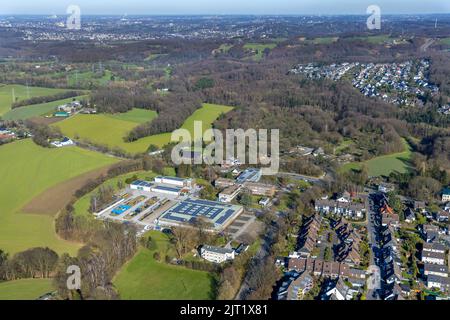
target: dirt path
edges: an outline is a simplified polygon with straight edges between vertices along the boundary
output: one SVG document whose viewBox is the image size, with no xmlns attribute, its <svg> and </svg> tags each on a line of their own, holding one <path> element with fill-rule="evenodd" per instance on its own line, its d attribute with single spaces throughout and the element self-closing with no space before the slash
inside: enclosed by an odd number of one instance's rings
<svg viewBox="0 0 450 320">
<path fill-rule="evenodd" d="M 59 184 L 46 190 L 34 198 L 21 209 L 21 212 L 32 214 L 42 214 L 54 216 L 69 203 L 76 191 L 84 185 L 87 181 L 95 179 L 106 173 L 110 167 L 110 166 L 88 172 Z"/>
</svg>

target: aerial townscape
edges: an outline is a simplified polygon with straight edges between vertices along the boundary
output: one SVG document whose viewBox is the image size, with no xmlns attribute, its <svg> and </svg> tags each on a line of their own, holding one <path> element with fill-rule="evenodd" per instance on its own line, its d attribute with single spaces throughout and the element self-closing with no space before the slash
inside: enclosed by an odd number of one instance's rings
<svg viewBox="0 0 450 320">
<path fill-rule="evenodd" d="M 0 8 L 0 300 L 87 300 L 264 301 L 282 305 L 294 300 L 323 301 L 450 301 L 450 8 L 428 5 L 431 12 L 383 14 L 380 28 L 369 28 L 366 6 L 358 4 L 342 13 L 334 1 L 326 0 L 332 11 L 305 14 L 290 12 L 274 15 L 231 10 L 229 16 L 212 10 L 202 14 L 171 12 L 147 15 L 143 0 L 139 11 L 127 3 L 115 4 L 101 12 L 86 1 L 68 8 L 57 5 L 33 12 L 29 1 Z M 398 12 L 394 2 L 381 1 L 393 12 Z M 193 315 L 202 310 L 186 308 Z"/>
</svg>

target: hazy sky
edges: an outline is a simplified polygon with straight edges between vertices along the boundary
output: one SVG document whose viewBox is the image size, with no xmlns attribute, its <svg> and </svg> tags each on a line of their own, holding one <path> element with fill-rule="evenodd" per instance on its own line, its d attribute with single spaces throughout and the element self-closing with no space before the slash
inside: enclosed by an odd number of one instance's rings
<svg viewBox="0 0 450 320">
<path fill-rule="evenodd" d="M 380 6 L 383 13 L 450 13 L 450 0 L 326 0 L 68 0 L 18 0 L 14 1 L 0 0 L 0 14 L 64 14 L 68 5 L 72 4 L 79 5 L 83 14 L 140 14 L 144 15 L 175 14 L 366 14 L 366 8 L 373 4 Z"/>
</svg>

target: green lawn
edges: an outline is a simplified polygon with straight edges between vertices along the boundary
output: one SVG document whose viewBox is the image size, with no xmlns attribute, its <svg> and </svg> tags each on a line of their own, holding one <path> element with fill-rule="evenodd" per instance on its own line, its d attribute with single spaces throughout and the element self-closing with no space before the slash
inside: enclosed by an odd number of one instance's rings
<svg viewBox="0 0 450 320">
<path fill-rule="evenodd" d="M 27 86 L 19 85 L 0 85 L 0 116 L 6 113 L 11 109 L 11 105 L 13 102 L 13 96 L 15 96 L 16 101 L 26 100 L 26 99 L 34 97 L 52 95 L 62 92 L 67 91 L 63 89 L 43 88 L 39 87 L 29 87 L 27 91 Z"/>
<path fill-rule="evenodd" d="M 40 297 L 45 294 L 53 292 L 54 288 L 51 279 L 23 279 L 14 281 L 0 282 L 0 300 L 34 300 Z"/>
<path fill-rule="evenodd" d="M 244 49 L 248 50 L 252 50 L 256 53 L 252 56 L 252 58 L 254 61 L 258 61 L 262 60 L 264 52 L 264 50 L 268 49 L 271 50 L 273 49 L 278 45 L 275 43 L 262 44 L 256 43 L 248 43 L 244 45 Z"/>
<path fill-rule="evenodd" d="M 54 229 L 54 218 L 50 216 L 21 213 L 21 208 L 32 199 L 48 188 L 87 172 L 115 163 L 116 159 L 76 147 L 70 147 L 58 149 L 48 149 L 37 146 L 30 140 L 24 140 L 0 146 L 0 175 L 1 179 L 0 190 L 0 248 L 11 254 L 34 247 L 43 247 L 47 246 L 60 253 L 66 252 L 75 255 L 80 245 L 58 239 Z"/>
<path fill-rule="evenodd" d="M 404 141 L 405 147 L 404 152 L 387 155 L 374 158 L 364 162 L 367 166 L 369 171 L 369 176 L 389 176 L 393 172 L 406 173 L 410 168 L 409 162 L 411 158 L 412 152 L 411 148 L 405 139 Z M 341 169 L 342 171 L 357 170 L 361 168 L 362 163 L 351 163 L 344 165 Z"/>
<path fill-rule="evenodd" d="M 53 125 L 60 128 L 64 134 L 70 137 L 78 137 L 82 139 L 87 139 L 93 142 L 113 147 L 118 147 L 130 153 L 138 153 L 145 152 L 151 144 L 161 147 L 169 143 L 171 138 L 171 133 L 165 133 L 143 138 L 131 143 L 127 143 L 123 139 L 133 128 L 137 126 L 137 121 L 144 121 L 138 119 L 139 114 L 145 113 L 142 111 L 135 111 L 135 110 L 122 115 L 114 116 L 102 114 L 96 115 L 77 115 Z M 204 130 L 211 128 L 213 122 L 223 113 L 231 111 L 232 107 L 208 104 L 204 104 L 202 108 L 194 112 L 185 122 L 182 127 L 189 130 L 192 134 L 194 121 L 204 121 Z M 145 117 L 147 122 L 151 118 L 149 114 L 149 118 Z"/>
<path fill-rule="evenodd" d="M 31 118 L 48 114 L 55 110 L 55 108 L 59 106 L 70 102 L 74 99 L 80 100 L 87 96 L 79 96 L 77 97 L 71 98 L 45 103 L 27 106 L 16 108 L 6 113 L 3 117 L 3 119 L 8 120 L 23 120 Z"/>
<path fill-rule="evenodd" d="M 212 299 L 212 277 L 209 273 L 200 271 L 192 270 L 182 267 L 168 265 L 163 262 L 158 262 L 153 259 L 153 251 L 141 248 L 132 260 L 125 265 L 115 278 L 113 282 L 122 299 L 127 300 L 200 300 Z M 168 245 L 168 240 L 166 236 L 159 232 L 151 232 L 152 239 L 157 240 L 158 245 L 158 250 L 163 251 Z"/>
</svg>

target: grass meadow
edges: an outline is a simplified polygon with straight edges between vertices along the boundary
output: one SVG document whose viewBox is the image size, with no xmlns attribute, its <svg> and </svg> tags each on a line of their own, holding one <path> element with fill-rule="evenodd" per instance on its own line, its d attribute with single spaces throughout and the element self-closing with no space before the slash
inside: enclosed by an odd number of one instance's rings
<svg viewBox="0 0 450 320">
<path fill-rule="evenodd" d="M 63 92 L 68 90 L 63 89 L 59 89 L 36 87 L 28 87 L 21 85 L 0 85 L 0 116 L 1 116 L 11 110 L 11 104 L 14 102 L 13 99 L 14 96 L 17 101 L 25 100 L 29 98 L 41 96 L 53 95 L 57 93 Z"/>
<path fill-rule="evenodd" d="M 152 251 L 147 249 L 141 248 L 133 259 L 126 264 L 113 280 L 113 283 L 118 291 L 122 299 L 127 300 L 207 300 L 213 298 L 213 279 L 212 275 L 206 272 L 188 269 L 183 267 L 168 265 L 166 263 L 156 261 L 153 257 L 154 252 L 159 251 L 162 257 L 164 252 L 169 249 L 169 239 L 165 234 L 155 231 L 149 232 L 153 240 L 157 241 L 157 249 Z"/>
<path fill-rule="evenodd" d="M 55 290 L 52 284 L 52 279 L 23 279 L 19 280 L 3 282 L 0 282 L 0 300 L 34 300 L 40 297 L 45 294 L 53 292 Z"/>
<path fill-rule="evenodd" d="M 80 245 L 61 240 L 57 237 L 54 227 L 54 216 L 34 214 L 28 214 L 21 211 L 24 205 L 45 190 L 53 186 L 87 172 L 116 163 L 116 159 L 76 147 L 70 147 L 58 149 L 47 149 L 38 146 L 28 139 L 8 144 L 0 147 L 0 175 L 1 179 L 0 190 L 0 248 L 11 254 L 34 247 L 48 247 L 60 253 L 66 252 L 75 255 Z"/>
</svg>

